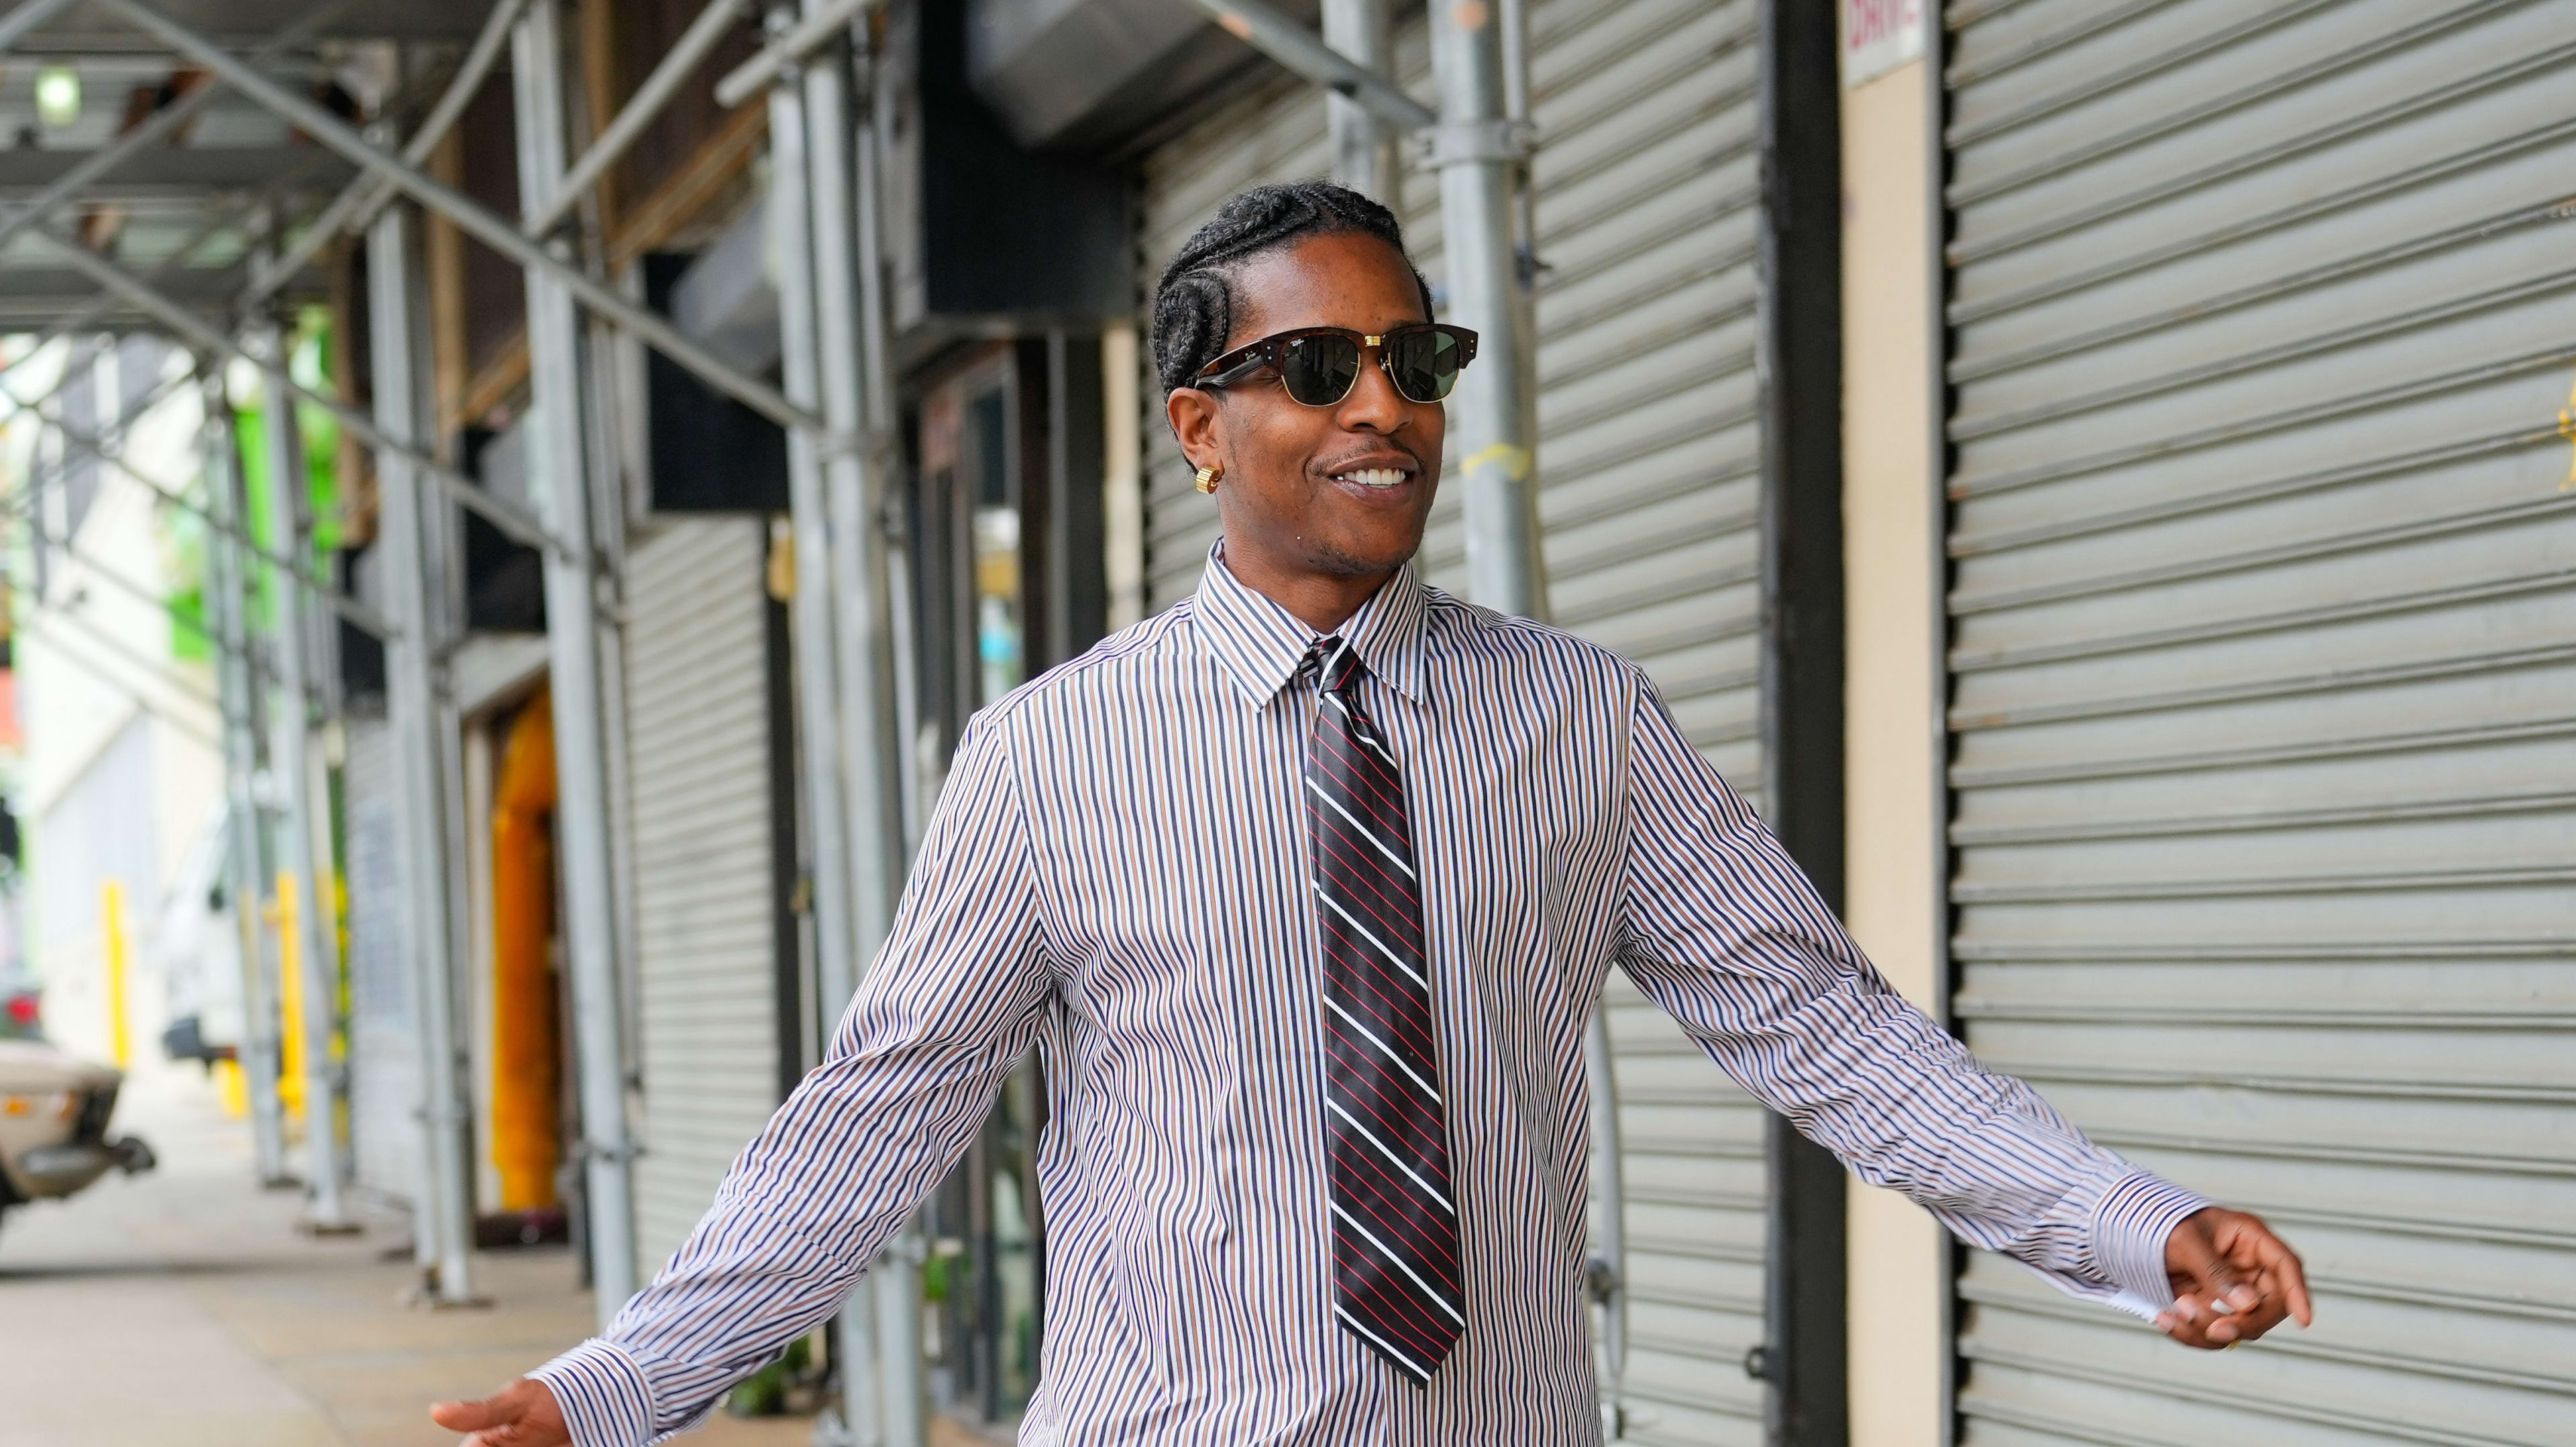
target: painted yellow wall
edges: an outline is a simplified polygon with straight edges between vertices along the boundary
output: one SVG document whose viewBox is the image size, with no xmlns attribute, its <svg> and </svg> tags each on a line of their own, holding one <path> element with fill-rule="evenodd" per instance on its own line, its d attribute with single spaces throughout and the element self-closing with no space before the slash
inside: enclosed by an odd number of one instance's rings
<svg viewBox="0 0 2576 1447">
<path fill-rule="evenodd" d="M 1935 1004 L 1935 950 L 1942 926 L 1935 880 L 1936 721 L 1941 695 L 1935 655 L 1933 549 L 1939 514 L 1929 435 L 1930 386 L 1926 65 L 1918 60 L 1843 92 L 1845 561 L 1847 582 L 1847 920 L 1857 939 L 1898 989 L 1926 1008 Z M 1894 1193 L 1854 1183 L 1848 1214 L 1851 1444 L 1855 1447 L 1938 1447 L 1943 1427 L 1945 1244 L 1930 1216 Z"/>
</svg>

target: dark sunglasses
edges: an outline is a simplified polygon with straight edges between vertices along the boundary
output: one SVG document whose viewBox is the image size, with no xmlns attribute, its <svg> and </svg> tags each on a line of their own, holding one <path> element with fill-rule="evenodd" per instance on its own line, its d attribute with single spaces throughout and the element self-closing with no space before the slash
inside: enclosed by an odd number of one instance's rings
<svg viewBox="0 0 2576 1447">
<path fill-rule="evenodd" d="M 1476 356 L 1477 333 L 1449 324 L 1416 323 L 1399 326 L 1380 336 L 1337 327 L 1304 328 L 1278 333 L 1223 354 L 1201 370 L 1193 385 L 1210 389 L 1235 384 L 1265 368 L 1275 371 L 1292 400 L 1308 406 L 1332 406 L 1346 398 L 1357 382 L 1365 352 L 1372 349 L 1399 394 L 1416 403 L 1436 403 L 1450 394 L 1462 369 Z"/>
</svg>

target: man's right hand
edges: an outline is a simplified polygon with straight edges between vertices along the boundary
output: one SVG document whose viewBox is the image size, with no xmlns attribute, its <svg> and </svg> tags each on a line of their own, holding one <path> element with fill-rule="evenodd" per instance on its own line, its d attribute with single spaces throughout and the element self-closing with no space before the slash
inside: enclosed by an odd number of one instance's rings
<svg viewBox="0 0 2576 1447">
<path fill-rule="evenodd" d="M 457 1447 L 568 1447 L 571 1438 L 552 1391 L 538 1380 L 523 1378 L 480 1401 L 453 1401 L 434 1404 L 429 1411 L 434 1421 L 451 1430 L 470 1433 Z"/>
</svg>

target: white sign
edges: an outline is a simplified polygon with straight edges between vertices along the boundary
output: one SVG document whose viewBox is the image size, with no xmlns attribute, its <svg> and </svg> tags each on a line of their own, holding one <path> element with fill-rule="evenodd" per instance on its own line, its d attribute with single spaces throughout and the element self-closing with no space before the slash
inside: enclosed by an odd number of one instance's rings
<svg viewBox="0 0 2576 1447">
<path fill-rule="evenodd" d="M 1852 88 L 1922 56 L 1925 51 L 1927 11 L 1926 0 L 1844 0 L 1841 68 L 1844 87 Z"/>
</svg>

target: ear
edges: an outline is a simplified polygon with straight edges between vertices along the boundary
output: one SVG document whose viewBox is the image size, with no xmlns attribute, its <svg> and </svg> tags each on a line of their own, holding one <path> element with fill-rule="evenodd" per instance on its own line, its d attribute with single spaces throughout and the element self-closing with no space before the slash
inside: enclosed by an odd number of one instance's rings
<svg viewBox="0 0 2576 1447">
<path fill-rule="evenodd" d="M 1221 465 L 1227 450 L 1222 413 L 1217 396 L 1203 389 L 1184 387 L 1167 393 L 1166 405 L 1167 421 L 1190 467 Z"/>
</svg>

